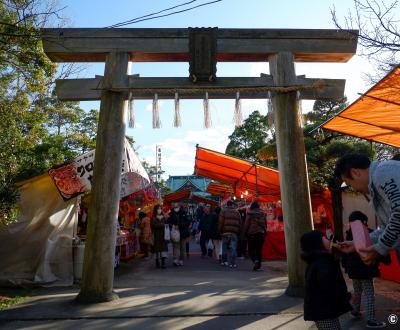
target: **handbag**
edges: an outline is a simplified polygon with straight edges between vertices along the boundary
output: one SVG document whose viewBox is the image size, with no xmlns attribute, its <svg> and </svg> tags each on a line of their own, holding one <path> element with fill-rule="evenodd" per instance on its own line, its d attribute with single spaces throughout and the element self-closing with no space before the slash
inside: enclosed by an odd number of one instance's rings
<svg viewBox="0 0 400 330">
<path fill-rule="evenodd" d="M 210 239 L 209 238 L 207 245 L 207 249 L 209 250 L 213 250 L 214 249 L 214 245 L 212 240 Z"/>
<path fill-rule="evenodd" d="M 166 224 L 164 230 L 164 240 L 166 241 L 170 241 L 171 237 L 171 232 L 168 224 Z"/>
<path fill-rule="evenodd" d="M 171 241 L 175 243 L 178 243 L 180 240 L 180 232 L 178 227 L 174 225 L 172 228 L 170 235 L 171 237 Z"/>
<path fill-rule="evenodd" d="M 200 243 L 201 231 L 200 231 L 196 233 L 195 236 L 195 241 L 196 243 Z"/>
</svg>

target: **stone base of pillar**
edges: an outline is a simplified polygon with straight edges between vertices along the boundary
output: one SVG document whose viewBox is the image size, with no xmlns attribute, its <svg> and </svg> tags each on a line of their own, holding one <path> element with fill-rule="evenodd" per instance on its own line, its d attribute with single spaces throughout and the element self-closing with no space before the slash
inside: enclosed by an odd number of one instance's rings
<svg viewBox="0 0 400 330">
<path fill-rule="evenodd" d="M 304 288 L 305 287 L 300 286 L 296 286 L 290 285 L 286 288 L 285 293 L 285 294 L 291 297 L 304 298 L 305 293 Z"/>
<path fill-rule="evenodd" d="M 92 304 L 97 303 L 108 302 L 113 301 L 119 299 L 119 296 L 114 292 L 101 294 L 97 293 L 83 293 L 81 291 L 75 299 L 76 302 L 84 304 Z"/>
</svg>

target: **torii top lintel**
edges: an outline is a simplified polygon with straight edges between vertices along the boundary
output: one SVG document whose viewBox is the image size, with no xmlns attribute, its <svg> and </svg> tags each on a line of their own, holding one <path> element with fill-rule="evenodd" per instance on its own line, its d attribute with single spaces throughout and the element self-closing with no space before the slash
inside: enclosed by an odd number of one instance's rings
<svg viewBox="0 0 400 330">
<path fill-rule="evenodd" d="M 121 29 L 99 28 L 50 28 L 42 30 L 42 35 L 44 51 L 51 60 L 57 62 L 104 62 L 108 53 L 114 51 L 128 52 L 131 56 L 131 61 L 140 62 L 182 62 L 189 60 L 189 30 L 184 28 L 168 28 L 164 29 L 152 28 L 141 29 L 133 28 Z M 295 62 L 346 62 L 356 53 L 358 30 L 350 30 L 346 31 L 323 29 L 217 29 L 217 61 L 238 62 L 267 61 L 269 55 L 284 51 L 293 53 Z"/>
</svg>

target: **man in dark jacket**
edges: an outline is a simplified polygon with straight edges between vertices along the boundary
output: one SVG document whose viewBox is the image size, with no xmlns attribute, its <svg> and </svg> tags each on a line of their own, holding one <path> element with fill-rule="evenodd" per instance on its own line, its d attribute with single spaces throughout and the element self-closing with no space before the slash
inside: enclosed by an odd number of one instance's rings
<svg viewBox="0 0 400 330">
<path fill-rule="evenodd" d="M 222 236 L 222 259 L 223 265 L 228 266 L 228 265 L 232 268 L 236 268 L 236 256 L 238 237 L 241 232 L 242 226 L 241 217 L 239 211 L 235 207 L 234 201 L 229 200 L 227 203 L 227 207 L 222 209 L 219 218 L 219 230 Z"/>
<path fill-rule="evenodd" d="M 250 206 L 247 212 L 243 233 L 248 239 L 248 244 L 250 257 L 253 262 L 253 270 L 256 271 L 261 269 L 262 256 L 262 252 L 264 240 L 266 229 L 266 218 L 264 212 L 260 208 L 258 201 L 253 201 Z"/>
<path fill-rule="evenodd" d="M 212 234 L 213 223 L 215 222 L 215 217 L 216 217 L 215 213 L 211 213 L 211 206 L 207 204 L 207 205 L 204 206 L 203 210 L 203 214 L 200 220 L 199 227 L 198 225 L 198 230 L 201 231 L 200 242 L 201 249 L 202 253 L 202 257 L 205 258 L 207 255 L 207 246 L 208 242 L 211 238 Z"/>
</svg>

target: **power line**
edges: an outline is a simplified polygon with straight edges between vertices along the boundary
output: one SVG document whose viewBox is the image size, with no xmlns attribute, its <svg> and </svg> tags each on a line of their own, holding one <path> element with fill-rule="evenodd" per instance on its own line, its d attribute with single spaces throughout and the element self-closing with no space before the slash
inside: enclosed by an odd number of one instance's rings
<svg viewBox="0 0 400 330">
<path fill-rule="evenodd" d="M 179 5 L 169 8 L 150 14 L 139 17 L 123 22 L 114 24 L 114 25 L 109 26 L 109 28 L 113 28 L 120 27 L 144 21 L 163 17 L 170 16 L 176 14 L 185 12 L 204 6 L 223 1 L 224 0 L 217 0 L 211 1 L 198 5 L 192 7 L 162 15 L 154 16 L 162 12 L 168 11 L 178 7 L 180 7 L 194 2 L 198 0 L 193 0 L 180 5 Z"/>
<path fill-rule="evenodd" d="M 199 0 L 192 0 L 179 5 L 178 5 L 156 12 L 142 16 L 137 17 L 123 22 L 117 23 L 106 28 L 114 28 L 120 26 L 122 26 L 122 24 L 129 24 L 137 20 L 149 17 L 149 16 L 153 16 L 161 13 L 167 11 L 183 6 L 190 4 Z"/>
</svg>

